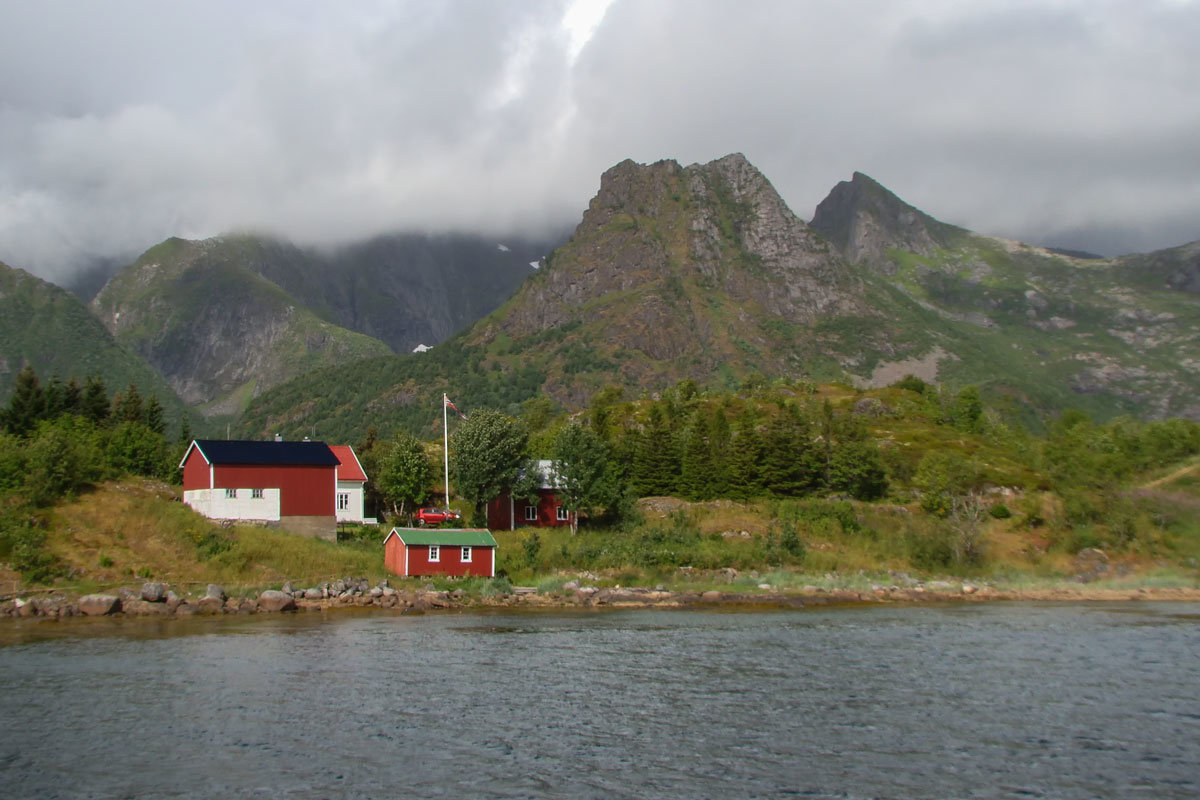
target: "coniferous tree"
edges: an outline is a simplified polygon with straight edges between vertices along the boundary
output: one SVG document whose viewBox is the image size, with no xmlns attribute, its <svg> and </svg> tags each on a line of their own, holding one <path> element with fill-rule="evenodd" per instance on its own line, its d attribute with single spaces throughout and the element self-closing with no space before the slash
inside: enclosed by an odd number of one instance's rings
<svg viewBox="0 0 1200 800">
<path fill-rule="evenodd" d="M 707 418 L 702 411 L 698 409 L 684 432 L 680 464 L 679 493 L 690 500 L 707 500 L 713 496 L 711 481 L 714 464 Z"/>
<path fill-rule="evenodd" d="M 737 499 L 747 500 L 758 496 L 764 491 L 760 472 L 760 462 L 762 454 L 762 441 L 756 427 L 756 421 L 753 415 L 747 412 L 743 414 L 739 420 L 728 451 L 727 467 L 729 495 Z"/>
<path fill-rule="evenodd" d="M 135 384 L 131 381 L 125 393 L 114 398 L 113 409 L 113 414 L 118 422 L 144 422 L 144 407 L 143 400 Z"/>
<path fill-rule="evenodd" d="M 64 386 L 64 413 L 77 415 L 82 413 L 82 391 L 76 378 L 72 377 Z"/>
<path fill-rule="evenodd" d="M 728 420 L 723 409 L 718 407 L 714 415 L 709 432 L 709 446 L 711 457 L 711 471 L 709 481 L 710 497 L 728 497 L 730 492 L 728 460 L 731 432 Z"/>
<path fill-rule="evenodd" d="M 39 420 L 43 418 L 44 408 L 44 394 L 33 367 L 26 365 L 18 375 L 4 418 L 5 427 L 10 433 L 20 436 L 26 436 L 30 434 Z"/>
<path fill-rule="evenodd" d="M 144 424 L 152 431 L 160 436 L 165 434 L 166 426 L 164 416 L 164 411 L 155 394 L 151 394 L 145 405 L 144 412 Z"/>
<path fill-rule="evenodd" d="M 761 464 L 761 472 L 765 489 L 772 494 L 783 497 L 799 496 L 815 488 L 821 481 L 820 456 L 812 440 L 811 425 L 793 407 L 780 412 L 769 424 L 764 437 Z"/>
<path fill-rule="evenodd" d="M 43 388 L 43 408 L 40 419 L 54 419 L 66 413 L 66 388 L 59 376 L 55 375 Z"/>
<path fill-rule="evenodd" d="M 670 429 L 663 407 L 658 402 L 650 406 L 647 422 L 639 437 L 634 462 L 634 487 L 640 496 L 660 496 L 673 494 L 676 490 L 679 462 L 675 439 Z"/>
<path fill-rule="evenodd" d="M 82 399 L 81 410 L 84 417 L 99 425 L 105 423 L 111 416 L 111 407 L 106 386 L 98 376 L 90 376 L 86 379 Z"/>
</svg>

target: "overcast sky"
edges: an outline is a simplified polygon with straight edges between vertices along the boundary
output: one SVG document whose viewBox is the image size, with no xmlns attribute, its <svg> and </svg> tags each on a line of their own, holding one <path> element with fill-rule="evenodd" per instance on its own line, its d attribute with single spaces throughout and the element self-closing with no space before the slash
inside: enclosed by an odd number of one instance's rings
<svg viewBox="0 0 1200 800">
<path fill-rule="evenodd" d="M 302 242 L 332 242 L 399 230 L 531 231 L 577 223 L 605 168 L 621 160 L 703 162 L 740 150 L 771 180 L 795 212 L 806 220 L 836 182 L 862 170 L 933 216 L 982 232 L 1112 254 L 1171 246 L 1200 238 L 1200 3 L 1187 0 L 1064 0 L 1060 2 L 891 0 L 832 3 L 791 0 L 578 0 L 284 2 L 199 0 L 191 3 L 0 0 L 0 260 L 61 282 L 87 256 L 135 254 L 168 236 L 204 237 L 235 229 L 272 231 Z"/>
</svg>

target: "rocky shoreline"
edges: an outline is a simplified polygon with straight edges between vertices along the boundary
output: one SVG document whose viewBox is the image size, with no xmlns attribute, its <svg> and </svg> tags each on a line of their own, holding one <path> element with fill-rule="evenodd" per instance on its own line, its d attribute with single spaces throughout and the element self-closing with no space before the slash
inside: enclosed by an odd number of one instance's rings
<svg viewBox="0 0 1200 800">
<path fill-rule="evenodd" d="M 932 581 L 915 587 L 875 586 L 866 591 L 807 586 L 795 591 L 777 591 L 764 585 L 756 592 L 667 590 L 661 587 L 600 588 L 569 581 L 558 591 L 539 593 L 534 587 L 515 587 L 511 593 L 479 597 L 459 590 L 437 590 L 430 585 L 417 589 L 396 589 L 385 579 L 372 586 L 365 578 L 344 578 L 304 589 L 285 584 L 281 590 L 267 590 L 251 596 L 231 597 L 219 585 L 209 583 L 203 596 L 185 598 L 161 582 L 146 582 L 139 591 L 125 586 L 110 594 L 91 594 L 73 598 L 57 592 L 43 597 L 16 597 L 0 602 L 0 618 L 132 617 L 177 617 L 294 612 L 320 612 L 343 608 L 378 608 L 405 613 L 474 608 L 678 608 L 730 607 L 795 608 L 858 604 L 975 602 L 988 601 L 1110 602 L 1127 601 L 1200 601 L 1200 587 L 1140 587 L 1125 589 L 1103 588 L 1083 584 L 1034 589 L 1007 589 L 967 582 Z"/>
</svg>

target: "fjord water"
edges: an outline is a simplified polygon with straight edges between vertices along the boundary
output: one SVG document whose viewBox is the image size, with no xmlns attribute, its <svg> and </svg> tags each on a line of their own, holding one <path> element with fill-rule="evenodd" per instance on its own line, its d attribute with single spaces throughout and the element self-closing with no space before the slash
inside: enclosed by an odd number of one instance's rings
<svg viewBox="0 0 1200 800">
<path fill-rule="evenodd" d="M 0 791 L 7 797 L 329 797 L 742 798 L 792 796 L 852 798 L 1133 797 L 1178 798 L 1200 796 L 1200 606 L 1194 604 L 875 607 L 777 612 L 634 611 L 424 615 L 346 614 L 16 626 L 0 638 Z"/>
</svg>

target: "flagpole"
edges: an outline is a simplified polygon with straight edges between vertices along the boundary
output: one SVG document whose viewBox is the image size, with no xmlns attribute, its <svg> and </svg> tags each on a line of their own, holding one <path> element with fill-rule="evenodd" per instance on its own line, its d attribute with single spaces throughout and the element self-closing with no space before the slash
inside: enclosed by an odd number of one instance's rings
<svg viewBox="0 0 1200 800">
<path fill-rule="evenodd" d="M 449 512 L 450 504 L 448 469 L 448 424 L 447 413 L 448 397 L 444 392 L 443 397 L 443 422 L 444 444 L 444 466 L 445 488 L 445 508 Z"/>
</svg>

